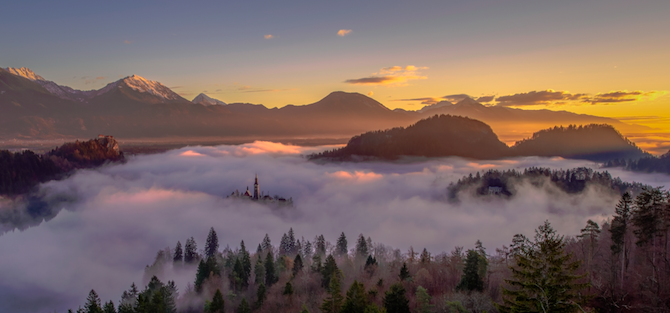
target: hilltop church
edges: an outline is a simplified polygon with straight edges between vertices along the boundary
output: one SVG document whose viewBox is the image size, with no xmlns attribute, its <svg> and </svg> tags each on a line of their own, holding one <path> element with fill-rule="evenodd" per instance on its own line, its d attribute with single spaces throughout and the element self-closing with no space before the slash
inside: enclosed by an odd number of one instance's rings
<svg viewBox="0 0 670 313">
<path fill-rule="evenodd" d="M 245 192 L 241 193 L 237 190 L 231 193 L 227 198 L 237 198 L 255 201 L 265 203 L 273 203 L 283 205 L 293 205 L 292 198 L 286 199 L 282 197 L 276 195 L 273 197 L 268 194 L 270 193 L 265 194 L 260 191 L 259 186 L 258 179 L 258 175 L 256 175 L 253 189 L 253 193 L 247 188 Z"/>
</svg>

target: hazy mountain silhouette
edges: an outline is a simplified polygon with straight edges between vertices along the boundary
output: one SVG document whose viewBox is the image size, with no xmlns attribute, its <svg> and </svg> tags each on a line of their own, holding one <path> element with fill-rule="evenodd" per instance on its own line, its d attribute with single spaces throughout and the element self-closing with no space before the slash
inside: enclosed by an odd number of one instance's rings
<svg viewBox="0 0 670 313">
<path fill-rule="evenodd" d="M 286 138 L 337 138 L 348 137 L 369 131 L 410 125 L 423 118 L 437 114 L 445 114 L 467 116 L 490 124 L 493 129 L 526 123 L 533 124 L 533 130 L 556 125 L 599 123 L 608 123 L 619 128 L 631 126 L 613 119 L 544 110 L 530 111 L 498 107 L 486 107 L 469 98 L 454 104 L 446 103 L 427 109 L 422 112 L 389 109 L 374 99 L 358 93 L 334 92 L 314 103 L 305 105 L 291 105 L 271 109 L 259 104 L 235 103 L 224 105 L 208 105 L 203 97 L 196 103 L 183 98 L 162 84 L 134 75 L 113 82 L 98 90 L 80 91 L 49 81 L 25 68 L 6 70 L 0 68 L 0 108 L 3 113 L 0 117 L 0 138 L 29 138 L 90 137 L 99 134 L 112 134 L 119 138 L 194 137 L 226 137 L 259 139 Z"/>
<path fill-rule="evenodd" d="M 555 127 L 536 132 L 531 138 L 519 141 L 511 148 L 512 154 L 522 156 L 557 156 L 574 159 L 583 159 L 601 162 L 617 159 L 637 159 L 650 155 L 644 152 L 633 143 L 628 140 L 613 127 L 609 125 L 597 124 L 582 126 Z"/>
<path fill-rule="evenodd" d="M 400 127 L 382 131 L 368 132 L 351 138 L 346 147 L 310 156 L 314 159 L 323 158 L 339 160 L 351 159 L 355 156 L 377 157 L 387 159 L 393 159 L 403 156 L 413 156 L 432 157 L 455 156 L 479 159 L 497 159 L 508 155 L 509 149 L 507 145 L 501 142 L 489 126 L 482 122 L 465 117 L 446 115 L 435 116 L 422 120 L 406 128 Z"/>
</svg>

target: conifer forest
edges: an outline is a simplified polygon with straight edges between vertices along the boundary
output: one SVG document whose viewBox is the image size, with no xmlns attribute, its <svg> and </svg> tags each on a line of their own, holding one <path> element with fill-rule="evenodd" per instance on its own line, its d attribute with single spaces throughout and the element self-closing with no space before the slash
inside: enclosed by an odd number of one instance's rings
<svg viewBox="0 0 670 313">
<path fill-rule="evenodd" d="M 320 234 L 309 240 L 289 229 L 276 244 L 267 235 L 254 247 L 241 242 L 232 248 L 216 235 L 216 227 L 211 228 L 205 242 L 198 244 L 193 237 L 157 252 L 155 260 L 146 267 L 143 282 L 129 282 L 129 288 L 116 299 L 101 299 L 93 289 L 84 304 L 70 312 L 138 313 L 151 312 L 319 312 L 334 313 L 415 312 L 419 313 L 504 312 L 667 312 L 670 307 L 670 194 L 663 188 L 643 187 L 637 194 L 623 193 L 610 218 L 601 225 L 589 219 L 579 234 L 558 234 L 548 220 L 538 226 L 533 234 L 516 234 L 508 244 L 488 252 L 479 240 L 469 247 L 453 247 L 450 252 L 434 253 L 420 247 L 420 243 L 406 251 L 395 249 L 362 234 L 350 239 L 343 232 L 333 243 Z M 180 291 L 173 281 L 162 279 L 167 272 L 192 273 L 192 282 Z"/>
</svg>

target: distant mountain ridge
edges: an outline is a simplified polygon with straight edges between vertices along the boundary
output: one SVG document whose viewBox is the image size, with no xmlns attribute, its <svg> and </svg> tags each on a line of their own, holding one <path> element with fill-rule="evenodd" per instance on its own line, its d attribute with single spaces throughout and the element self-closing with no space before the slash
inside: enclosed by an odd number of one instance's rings
<svg viewBox="0 0 670 313">
<path fill-rule="evenodd" d="M 151 138 L 171 136 L 186 137 L 200 136 L 205 137 L 248 138 L 271 140 L 275 138 L 344 138 L 369 131 L 410 125 L 424 118 L 438 114 L 445 114 L 465 116 L 483 121 L 496 130 L 513 124 L 533 123 L 532 130 L 558 125 L 604 123 L 614 125 L 620 129 L 631 126 L 613 119 L 544 110 L 540 111 L 528 111 L 497 107 L 487 107 L 469 98 L 456 103 L 444 103 L 440 106 L 426 107 L 424 112 L 399 110 L 391 110 L 375 100 L 359 93 L 333 92 L 315 103 L 304 105 L 289 105 L 279 108 L 268 108 L 262 105 L 243 103 L 224 103 L 205 95 L 200 95 L 191 101 L 185 99 L 161 83 L 133 75 L 110 83 L 98 90 L 81 91 L 46 80 L 27 68 L 0 68 L 0 109 L 3 113 L 0 117 L 0 138 L 82 138 L 94 136 L 101 133 L 113 134 L 118 138 Z"/>
<path fill-rule="evenodd" d="M 360 157 L 367 158 L 394 159 L 404 156 L 439 157 L 453 156 L 477 159 L 497 159 L 507 157 L 537 156 L 550 157 L 561 157 L 569 159 L 583 159 L 599 162 L 604 162 L 616 159 L 638 159 L 650 155 L 644 152 L 609 125 L 594 124 L 583 126 L 556 127 L 537 132 L 530 138 L 518 142 L 511 148 L 501 142 L 489 126 L 483 122 L 464 117 L 447 115 L 435 115 L 406 128 L 402 127 L 365 133 L 351 138 L 345 147 L 309 156 L 313 159 L 323 159 L 339 161 L 346 160 L 355 160 Z"/>
</svg>

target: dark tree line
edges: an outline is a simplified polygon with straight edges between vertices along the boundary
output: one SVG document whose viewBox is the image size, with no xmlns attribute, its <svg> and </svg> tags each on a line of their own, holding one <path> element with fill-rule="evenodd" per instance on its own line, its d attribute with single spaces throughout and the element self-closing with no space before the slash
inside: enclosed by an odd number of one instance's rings
<svg viewBox="0 0 670 313">
<path fill-rule="evenodd" d="M 659 157 L 653 156 L 647 156 L 642 158 L 636 159 L 617 159 L 606 162 L 605 165 L 607 167 L 622 167 L 627 170 L 638 172 L 644 172 L 649 173 L 654 172 L 661 173 L 670 174 L 670 151 L 665 154 Z"/>
<path fill-rule="evenodd" d="M 533 167 L 519 171 L 514 169 L 501 171 L 492 169 L 482 173 L 471 174 L 460 179 L 455 183 L 451 183 L 446 190 L 449 201 L 458 201 L 458 196 L 460 192 L 471 190 L 477 195 L 481 196 L 491 194 L 504 197 L 510 197 L 517 193 L 516 186 L 525 180 L 538 187 L 544 185 L 547 181 L 564 192 L 572 194 L 581 192 L 588 186 L 598 185 L 607 188 L 620 195 L 626 192 L 633 194 L 639 194 L 646 185 L 635 182 L 631 183 L 622 181 L 619 177 L 613 178 L 608 171 L 595 171 L 589 168 L 577 168 L 566 170 L 554 170 L 547 168 L 539 168 Z"/>
<path fill-rule="evenodd" d="M 96 167 L 108 162 L 117 162 L 125 160 L 123 153 L 118 151 L 118 144 L 112 137 L 104 137 L 83 142 L 67 143 L 45 154 L 39 155 L 29 150 L 14 153 L 6 150 L 0 150 L 0 195 L 13 196 L 30 192 L 36 185 L 50 180 L 62 178 L 74 169 Z"/>
</svg>

